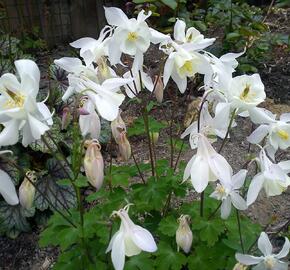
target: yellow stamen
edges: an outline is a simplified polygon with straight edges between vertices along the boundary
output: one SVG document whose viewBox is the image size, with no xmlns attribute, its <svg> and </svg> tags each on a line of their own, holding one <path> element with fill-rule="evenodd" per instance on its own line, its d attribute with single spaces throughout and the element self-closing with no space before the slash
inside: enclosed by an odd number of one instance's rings
<svg viewBox="0 0 290 270">
<path fill-rule="evenodd" d="M 127 38 L 129 41 L 133 42 L 137 40 L 138 36 L 139 35 L 135 32 L 129 32 Z"/>
<path fill-rule="evenodd" d="M 286 131 L 282 130 L 278 130 L 277 133 L 280 138 L 284 140 L 288 140 L 289 139 L 289 135 Z"/>
<path fill-rule="evenodd" d="M 15 93 L 7 89 L 6 90 L 6 91 L 10 98 L 4 105 L 4 108 L 9 109 L 20 107 L 23 107 L 25 102 L 25 97 L 24 95 Z"/>
<path fill-rule="evenodd" d="M 220 185 L 218 185 L 217 184 L 216 191 L 222 195 L 224 195 L 226 192 L 224 187 Z"/>
<path fill-rule="evenodd" d="M 193 71 L 192 62 L 190 61 L 186 61 L 180 69 L 180 72 L 183 73 L 192 73 Z"/>
<path fill-rule="evenodd" d="M 246 85 L 246 86 L 243 91 L 241 95 L 240 96 L 241 99 L 243 100 L 247 99 L 248 96 L 250 92 L 250 85 Z"/>
</svg>

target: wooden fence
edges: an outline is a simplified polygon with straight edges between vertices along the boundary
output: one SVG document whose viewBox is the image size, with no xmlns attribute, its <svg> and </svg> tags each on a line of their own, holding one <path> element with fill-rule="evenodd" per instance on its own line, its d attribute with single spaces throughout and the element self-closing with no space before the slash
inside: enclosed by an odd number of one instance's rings
<svg viewBox="0 0 290 270">
<path fill-rule="evenodd" d="M 50 47 L 61 43 L 71 41 L 77 38 L 87 36 L 97 37 L 100 30 L 105 24 L 103 6 L 120 6 L 125 1 L 115 0 L 111 1 L 105 0 L 0 0 L 0 30 L 16 36 L 20 36 L 24 33 L 34 33 L 38 31 L 40 37 L 44 39 Z"/>
</svg>

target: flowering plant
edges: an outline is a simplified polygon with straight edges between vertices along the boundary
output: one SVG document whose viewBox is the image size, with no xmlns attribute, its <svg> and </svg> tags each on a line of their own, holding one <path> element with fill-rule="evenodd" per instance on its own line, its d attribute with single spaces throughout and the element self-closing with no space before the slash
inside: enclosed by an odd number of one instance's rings
<svg viewBox="0 0 290 270">
<path fill-rule="evenodd" d="M 218 58 L 206 50 L 216 39 L 205 37 L 193 27 L 186 30 L 186 24 L 178 19 L 175 24 L 173 36 L 163 34 L 152 28 L 146 22 L 151 14 L 141 11 L 136 19 L 127 17 L 123 11 L 117 8 L 105 8 L 105 15 L 109 25 L 105 26 L 98 39 L 82 38 L 70 44 L 80 50 L 80 58 L 64 57 L 53 62 L 67 72 L 68 86 L 62 98 L 64 106 L 61 127 L 69 132 L 70 138 L 67 153 L 51 134 L 54 117 L 44 102 L 36 102 L 39 85 L 39 71 L 35 63 L 29 60 L 19 60 L 15 63 L 21 82 L 13 74 L 4 74 L 0 79 L 1 102 L 0 121 L 4 127 L 0 134 L 0 146 L 15 145 L 21 136 L 23 146 L 34 148 L 36 143 L 43 145 L 56 164 L 51 173 L 57 180 L 54 187 L 61 186 L 72 194 L 73 200 L 69 203 L 59 200 L 56 187 L 48 197 L 40 185 L 47 180 L 36 177 L 36 168 L 26 171 L 8 158 L 10 164 L 24 173 L 24 179 L 19 189 L 19 199 L 8 175 L 1 170 L 6 188 L 1 183 L 0 191 L 7 203 L 13 205 L 20 203 L 23 209 L 32 209 L 42 198 L 54 211 L 47 227 L 41 234 L 40 245 L 58 245 L 61 250 L 55 269 L 216 269 L 232 269 L 239 260 L 238 266 L 258 264 L 257 269 L 286 269 L 287 263 L 279 261 L 289 252 L 289 242 L 286 237 L 283 249 L 277 254 L 272 255 L 272 247 L 263 232 L 258 240 L 260 227 L 251 223 L 244 212 L 256 199 L 263 188 L 268 196 L 279 196 L 290 183 L 288 173 L 290 169 L 289 161 L 275 162 L 275 153 L 278 148 L 287 149 L 289 140 L 288 115 L 284 113 L 278 121 L 268 112 L 258 107 L 267 97 L 259 74 L 233 76 L 238 63 L 236 59 L 243 53 L 229 53 Z M 239 124 L 239 117 L 248 118 L 255 124 L 262 124 L 248 137 L 249 143 L 258 144 L 267 136 L 266 143 L 257 147 L 261 150 L 259 157 L 250 157 L 239 171 L 234 171 L 230 163 L 222 154 L 234 128 Z M 180 111 L 178 99 L 184 100 L 183 95 L 194 77 L 203 85 L 199 90 L 203 92 L 197 115 L 191 124 L 174 132 L 178 125 L 175 115 Z M 159 70 L 155 73 L 145 66 L 146 53 L 152 43 L 158 45 L 161 55 Z M 150 160 L 140 160 L 132 142 L 137 135 L 146 141 Z M 121 110 L 132 103 L 137 104 L 140 115 L 129 128 Z M 162 157 L 158 152 L 158 144 L 167 130 L 170 138 L 169 154 Z M 186 165 L 180 160 L 186 144 L 184 138 L 189 135 L 190 147 L 195 153 Z M 102 122 L 110 122 L 111 138 L 106 146 L 101 140 L 101 135 L 105 131 Z M 157 121 L 151 112 L 158 109 L 164 110 L 165 123 Z M 254 251 L 255 241 L 265 257 L 254 257 L 242 253 Z M 250 175 L 249 169 L 256 164 L 257 175 Z M 114 144 L 118 152 L 118 161 L 112 156 Z M 166 96 L 170 97 L 169 111 L 163 100 Z M 198 195 L 198 199 L 187 196 L 188 192 Z M 216 214 L 221 208 L 221 218 Z"/>
</svg>

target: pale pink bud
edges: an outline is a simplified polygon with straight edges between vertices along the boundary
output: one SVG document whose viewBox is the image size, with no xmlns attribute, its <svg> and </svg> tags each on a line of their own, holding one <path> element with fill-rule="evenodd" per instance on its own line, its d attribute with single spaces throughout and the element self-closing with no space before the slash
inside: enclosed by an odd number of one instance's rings
<svg viewBox="0 0 290 270">
<path fill-rule="evenodd" d="M 123 160 L 128 161 L 130 159 L 131 155 L 131 147 L 126 135 L 126 132 L 124 131 L 122 132 L 121 132 L 119 137 L 120 139 L 119 144 L 118 142 L 119 150 L 119 151 Z"/>
<path fill-rule="evenodd" d="M 104 176 L 104 163 L 103 158 L 101 152 L 101 147 L 98 141 L 99 140 L 91 140 L 85 142 L 85 145 L 88 145 L 85 155 L 84 162 L 84 167 L 86 175 L 90 184 L 96 188 L 98 191 L 101 187 L 103 182 Z"/>
<path fill-rule="evenodd" d="M 190 217 L 187 215 L 181 215 L 179 219 L 178 218 L 179 226 L 176 232 L 176 242 L 179 250 L 180 247 L 185 253 L 189 253 L 189 252 L 191 248 L 193 238 L 192 233 L 189 226 Z"/>
<path fill-rule="evenodd" d="M 30 209 L 33 205 L 33 203 L 35 195 L 35 188 L 33 184 L 31 182 L 35 183 L 37 179 L 34 171 L 28 171 L 24 179 L 19 188 L 19 200 L 22 207 L 26 209 Z"/>
<path fill-rule="evenodd" d="M 164 88 L 163 80 L 162 80 L 161 76 L 155 76 L 155 80 L 154 85 L 156 84 L 154 92 L 156 98 L 159 103 L 162 103 L 163 100 Z"/>
<path fill-rule="evenodd" d="M 126 131 L 126 127 L 125 123 L 121 117 L 120 113 L 119 113 L 116 119 L 111 122 L 111 128 L 112 134 L 114 138 L 116 143 L 119 144 L 120 140 L 120 134 L 124 131 Z"/>
<path fill-rule="evenodd" d="M 62 113 L 62 122 L 61 129 L 64 130 L 67 128 L 71 120 L 71 113 L 69 107 L 64 107 Z"/>
</svg>

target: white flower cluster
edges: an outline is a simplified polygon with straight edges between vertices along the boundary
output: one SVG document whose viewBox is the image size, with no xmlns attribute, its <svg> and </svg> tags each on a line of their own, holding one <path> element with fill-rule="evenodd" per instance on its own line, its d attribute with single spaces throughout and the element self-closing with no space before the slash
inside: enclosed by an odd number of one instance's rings
<svg viewBox="0 0 290 270">
<path fill-rule="evenodd" d="M 149 27 L 145 20 L 152 14 L 141 11 L 136 18 L 129 19 L 120 8 L 105 8 L 105 15 L 109 25 L 104 27 L 97 40 L 87 37 L 71 43 L 72 47 L 80 49 L 80 58 L 64 57 L 53 62 L 68 72 L 69 85 L 63 97 L 64 102 L 74 95 L 79 101 L 79 123 L 82 135 L 90 138 L 85 159 L 85 167 L 90 183 L 99 189 L 103 181 L 103 162 L 98 141 L 101 127 L 99 117 L 112 122 L 113 135 L 125 160 L 131 156 L 130 145 L 126 137 L 126 127 L 120 116 L 120 106 L 127 96 L 132 99 L 144 88 L 151 92 L 156 91 L 158 101 L 162 101 L 164 89 L 170 78 L 175 82 L 180 92 L 185 93 L 188 80 L 198 74 L 203 75 L 205 92 L 200 107 L 199 119 L 188 127 L 182 135 L 182 139 L 189 134 L 191 148 L 198 150 L 188 163 L 184 173 L 184 181 L 190 179 L 195 190 L 200 193 L 204 191 L 210 182 L 218 182 L 215 190 L 210 196 L 221 201 L 221 216 L 224 220 L 229 217 L 232 205 L 239 210 L 244 210 L 255 201 L 262 187 L 268 196 L 280 195 L 289 185 L 290 161 L 275 163 L 275 153 L 279 148 L 284 150 L 290 146 L 290 113 L 282 114 L 279 120 L 270 112 L 257 106 L 265 100 L 266 96 L 260 74 L 233 76 L 238 63 L 236 59 L 244 53 L 229 53 L 218 58 L 204 49 L 214 43 L 214 38 L 207 39 L 194 27 L 187 29 L 185 23 L 179 19 L 175 22 L 173 37 L 161 33 Z M 0 79 L 0 123 L 5 127 L 0 134 L 0 146 L 16 144 L 21 134 L 24 147 L 40 138 L 52 123 L 52 116 L 44 103 L 36 101 L 40 77 L 39 70 L 35 63 L 29 60 L 18 60 L 15 64 L 20 80 L 12 74 L 4 74 Z M 259 167 L 259 172 L 250 183 L 246 200 L 241 196 L 239 190 L 244 186 L 247 170 L 243 169 L 234 174 L 229 163 L 212 145 L 218 137 L 224 140 L 229 137 L 229 130 L 237 125 L 234 120 L 236 116 L 249 117 L 253 123 L 261 125 L 247 138 L 250 143 L 259 144 L 266 138 L 265 142 L 256 161 Z M 157 248 L 154 239 L 148 231 L 134 224 L 128 215 L 129 206 L 113 213 L 121 218 L 120 230 L 114 235 L 107 250 L 111 251 L 112 261 L 116 270 L 123 270 L 126 256 L 138 255 L 141 251 L 154 252 Z M 237 260 L 247 265 L 264 264 L 269 268 L 256 269 L 286 269 L 279 260 L 289 252 L 289 241 L 287 240 L 283 249 L 278 255 L 271 255 L 271 249 L 265 234 L 262 234 L 258 244 L 265 257 L 258 258 L 237 254 Z M 159 44 L 159 48 L 166 55 L 163 72 L 154 82 L 144 68 L 144 54 L 152 44 Z M 9 204 L 18 204 L 18 199 L 13 184 L 5 172 L 1 171 L 0 192 Z M 185 252 L 189 252 L 192 236 L 187 221 L 187 217 L 181 216 L 180 227 L 177 237 L 178 244 Z M 129 70 L 120 77 L 115 65 L 123 66 Z M 123 60 L 124 55 L 132 59 L 132 65 L 127 66 L 127 62 Z"/>
</svg>

